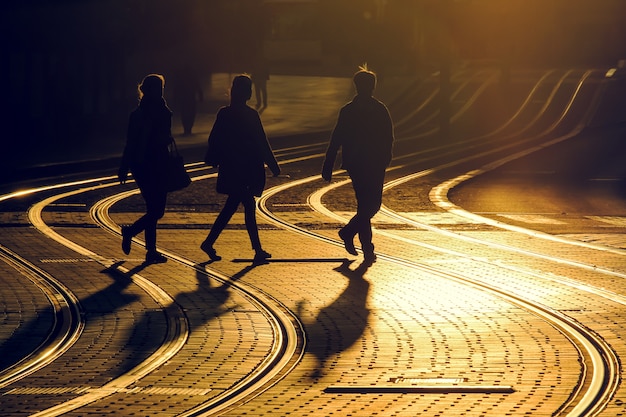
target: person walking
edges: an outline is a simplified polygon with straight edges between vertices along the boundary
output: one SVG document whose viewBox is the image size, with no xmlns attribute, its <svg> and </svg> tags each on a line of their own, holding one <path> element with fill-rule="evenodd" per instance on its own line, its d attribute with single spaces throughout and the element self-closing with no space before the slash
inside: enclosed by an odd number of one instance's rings
<svg viewBox="0 0 626 417">
<path fill-rule="evenodd" d="M 156 250 L 157 223 L 164 215 L 167 197 L 166 184 L 166 173 L 164 169 L 169 156 L 169 146 L 173 140 L 171 132 L 172 114 L 163 97 L 163 92 L 165 84 L 165 76 L 158 74 L 148 74 L 138 87 L 139 101 L 138 107 L 130 114 L 127 133 L 127 139 L 118 173 L 118 178 L 121 184 L 126 183 L 129 171 L 132 173 L 146 205 L 146 213 L 131 225 L 122 227 L 122 249 L 125 254 L 130 254 L 132 238 L 144 230 L 146 250 L 146 263 L 162 263 L 168 260 Z"/>
<path fill-rule="evenodd" d="M 357 93 L 353 100 L 341 108 L 326 153 L 321 174 L 324 180 L 331 181 L 336 155 L 340 148 L 342 153 L 342 168 L 346 169 L 351 179 L 357 202 L 357 212 L 339 232 L 339 236 L 344 243 L 345 248 L 351 255 L 357 255 L 353 239 L 358 234 L 366 263 L 373 263 L 376 259 L 372 238 L 371 219 L 381 207 L 383 186 L 386 169 L 391 161 L 394 136 L 392 119 L 386 106 L 372 95 L 376 86 L 376 74 L 362 66 L 352 77 Z"/>
<path fill-rule="evenodd" d="M 184 136 L 188 136 L 192 134 L 192 130 L 196 118 L 198 103 L 203 101 L 203 92 L 200 80 L 195 70 L 190 66 L 186 66 L 179 73 L 175 83 L 175 103 L 178 107 Z"/>
<path fill-rule="evenodd" d="M 215 191 L 228 196 L 224 206 L 215 221 L 207 237 L 202 243 L 200 247 L 212 260 L 216 261 L 221 259 L 213 247 L 217 239 L 238 208 L 239 204 L 243 204 L 246 228 L 255 253 L 254 262 L 262 262 L 272 256 L 261 247 L 256 219 L 256 205 L 255 198 L 261 195 L 265 185 L 265 164 L 267 164 L 274 176 L 280 175 L 280 169 L 266 136 L 258 112 L 246 104 L 252 94 L 252 81 L 248 75 L 238 75 L 233 80 L 230 95 L 230 105 L 223 107 L 218 111 L 215 122 L 209 136 L 205 162 L 211 166 L 218 167 L 218 176 Z"/>
<path fill-rule="evenodd" d="M 267 83 L 270 78 L 270 74 L 267 62 L 261 54 L 254 63 L 254 67 L 251 76 L 255 91 L 256 103 L 256 109 L 266 108 L 268 104 L 267 91 Z"/>
</svg>

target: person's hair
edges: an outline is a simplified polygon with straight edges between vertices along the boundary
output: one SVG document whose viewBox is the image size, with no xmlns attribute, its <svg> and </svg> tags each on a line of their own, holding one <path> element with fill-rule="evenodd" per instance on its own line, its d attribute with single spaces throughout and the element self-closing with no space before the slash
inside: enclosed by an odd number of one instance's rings
<svg viewBox="0 0 626 417">
<path fill-rule="evenodd" d="M 371 95 L 375 88 L 376 84 L 376 74 L 372 71 L 368 69 L 366 64 L 359 67 L 359 71 L 356 72 L 353 77 L 353 81 L 357 91 L 357 94 L 369 94 Z"/>
<path fill-rule="evenodd" d="M 165 85 L 165 77 L 160 74 L 148 74 L 142 81 L 138 86 L 138 93 L 140 101 L 144 96 L 151 98 L 155 98 L 162 97 L 163 89 Z"/>
<path fill-rule="evenodd" d="M 237 76 L 233 79 L 232 85 L 230 93 L 231 98 L 231 102 L 244 102 L 250 99 L 252 92 L 252 82 L 250 76 L 246 74 L 242 74 Z"/>
</svg>

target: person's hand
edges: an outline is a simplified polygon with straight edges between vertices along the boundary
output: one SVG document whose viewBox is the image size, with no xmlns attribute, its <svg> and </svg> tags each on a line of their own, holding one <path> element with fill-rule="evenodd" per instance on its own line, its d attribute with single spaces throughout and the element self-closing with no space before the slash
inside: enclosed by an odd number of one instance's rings
<svg viewBox="0 0 626 417">
<path fill-rule="evenodd" d="M 321 175 L 324 180 L 328 182 L 330 182 L 332 178 L 332 175 L 333 165 L 328 162 L 328 160 L 325 160 L 322 169 Z"/>
</svg>

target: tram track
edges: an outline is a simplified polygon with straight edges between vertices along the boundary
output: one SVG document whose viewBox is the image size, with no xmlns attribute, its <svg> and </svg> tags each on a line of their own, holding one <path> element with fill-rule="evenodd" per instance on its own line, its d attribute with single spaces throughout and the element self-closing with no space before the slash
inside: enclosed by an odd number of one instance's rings
<svg viewBox="0 0 626 417">
<path fill-rule="evenodd" d="M 52 276 L 9 249 L 0 244 L 0 259 L 9 265 L 38 288 L 46 297 L 50 305 L 53 319 L 53 325 L 37 348 L 27 354 L 18 362 L 7 368 L 0 371 L 0 388 L 4 388 L 44 367 L 53 362 L 66 352 L 81 335 L 85 325 L 82 308 L 78 299 L 72 291 Z"/>
<path fill-rule="evenodd" d="M 99 400 L 115 393 L 131 385 L 160 366 L 175 355 L 182 347 L 189 335 L 189 325 L 184 312 L 174 301 L 170 295 L 153 283 L 136 273 L 129 276 L 133 283 L 141 288 L 160 306 L 166 317 L 167 332 L 164 340 L 160 347 L 145 360 L 141 363 L 98 389 L 92 389 L 87 393 L 33 415 L 39 417 L 61 415 Z M 81 255 L 92 259 L 107 268 L 114 267 L 124 274 L 129 274 L 129 270 L 123 266 L 115 265 L 115 261 L 104 257 L 62 236 L 47 225 L 43 219 L 42 215 L 44 208 L 58 200 L 82 193 L 112 186 L 114 183 L 107 183 L 85 188 L 81 188 L 52 196 L 40 201 L 32 206 L 27 214 L 32 225 L 49 238 Z"/>
<path fill-rule="evenodd" d="M 446 197 L 449 189 L 467 179 L 547 147 L 555 145 L 571 138 L 580 133 L 584 125 L 584 120 L 579 123 L 568 134 L 547 140 L 542 140 L 555 130 L 563 120 L 576 96 L 574 94 L 557 121 L 553 123 L 539 135 L 540 142 L 534 137 L 515 141 L 496 148 L 491 147 L 467 156 L 473 140 L 464 141 L 461 148 L 453 148 L 445 153 L 446 159 L 451 161 L 396 178 L 386 183 L 384 187 L 385 191 L 409 182 L 459 165 L 486 157 L 494 158 L 480 169 L 445 182 L 435 187 L 429 194 L 434 204 L 442 209 L 473 220 L 479 219 L 479 223 L 482 223 L 566 244 L 600 250 L 621 255 L 625 254 L 624 250 L 612 249 L 607 247 L 554 236 L 516 227 L 484 218 L 462 210 L 457 206 L 450 204 Z M 478 240 L 410 219 L 402 216 L 383 205 L 381 212 L 386 215 L 400 220 L 407 224 L 479 244 Z M 350 184 L 349 179 L 320 189 L 309 198 L 315 210 L 327 216 L 332 217 L 341 222 L 348 222 L 345 218 L 336 215 L 321 204 L 321 197 L 331 190 Z M 603 269 L 597 265 L 571 261 L 566 259 L 559 259 L 559 262 L 595 271 L 599 271 L 622 278 L 626 276 L 622 273 Z M 507 245 L 499 245 L 499 247 L 533 256 L 541 257 L 541 254 L 534 253 Z M 389 171 L 397 171 L 411 167 L 410 162 L 403 165 L 394 165 Z M 417 154 L 414 153 L 393 158 L 395 162 L 413 158 Z M 580 82 L 576 92 L 580 91 L 582 83 L 590 76 L 591 72 L 586 72 Z M 527 147 L 512 153 L 507 153 L 512 149 L 520 148 L 520 144 Z M 437 156 L 442 156 L 441 149 Z"/>
<path fill-rule="evenodd" d="M 454 273 L 434 267 L 408 261 L 404 259 L 382 254 L 381 258 L 386 261 L 405 265 L 430 272 L 449 280 L 459 281 L 494 294 L 534 314 L 539 315 L 569 338 L 580 352 L 582 368 L 580 381 L 569 400 L 557 411 L 555 415 L 580 416 L 595 416 L 605 407 L 619 387 L 620 364 L 618 356 L 608 344 L 594 332 L 567 316 L 545 305 L 524 299 L 507 290 L 463 274 Z M 341 247 L 342 243 L 284 221 L 270 211 L 267 205 L 268 200 L 277 194 L 295 186 L 318 180 L 315 176 L 299 180 L 298 184 L 292 183 L 269 190 L 259 199 L 259 209 L 266 221 Z M 345 180 L 321 189 L 306 199 L 312 209 L 339 221 L 346 222 L 345 218 L 323 208 L 320 197 L 330 189 L 348 184 L 350 180 Z M 626 301 L 625 297 L 585 285 L 584 290 L 623 305 Z M 568 135 L 564 135 L 549 142 L 545 147 L 567 139 L 580 132 L 580 124 Z M 555 130 L 571 105 L 571 101 L 559 119 L 548 128 L 545 133 Z M 431 168 L 412 175 L 414 177 L 431 174 L 440 168 Z M 576 266 L 589 268 L 597 271 L 597 267 L 578 263 Z M 543 256 L 555 262 L 565 262 L 561 259 Z M 621 277 L 622 274 L 611 271 L 602 271 Z M 530 146 L 528 153 L 536 151 L 537 146 Z M 388 188 L 403 182 L 400 180 L 393 184 L 387 184 Z M 567 285 L 575 285 L 580 290 L 580 285 L 568 281 Z M 393 237 L 392 233 L 379 232 L 378 233 Z M 431 250 L 444 250 L 428 245 Z M 481 243 L 490 246 L 496 246 L 489 242 Z M 391 211 L 386 209 L 387 215 L 394 215 Z M 513 158 L 505 157 L 502 163 Z M 456 252 L 453 256 L 465 256 Z M 473 239 L 474 244 L 481 239 Z M 542 256 L 537 253 L 533 256 Z M 519 153 L 513 155 L 520 157 Z M 418 244 L 410 241 L 407 243 Z"/>
<path fill-rule="evenodd" d="M 470 276 L 412 261 L 384 253 L 379 253 L 379 259 L 435 275 L 445 279 L 463 283 L 482 290 L 501 298 L 533 314 L 541 317 L 569 338 L 580 352 L 582 368 L 578 387 L 567 402 L 563 404 L 557 415 L 576 416 L 595 416 L 603 409 L 619 387 L 620 361 L 613 349 L 597 334 L 564 314 L 543 304 L 529 300 L 506 289 Z M 267 204 L 269 199 L 291 187 L 303 184 L 313 178 L 302 179 L 298 184 L 278 186 L 266 191 L 259 201 L 259 210 L 265 220 L 278 226 L 306 236 L 339 246 L 343 246 L 342 242 L 308 230 L 283 220 L 268 209 Z M 594 289 L 593 294 L 624 304 L 626 297 Z M 429 248 L 450 255 L 449 251 L 434 247 Z M 453 256 L 467 256 L 460 253 L 454 253 Z M 408 243 L 415 244 L 418 242 L 410 241 Z"/>
<path fill-rule="evenodd" d="M 4 246 L 0 245 L 0 258 L 44 293 L 50 305 L 53 324 L 38 347 L 31 352 L 25 353 L 18 362 L 0 371 L 0 388 L 5 388 L 18 381 L 51 364 L 69 350 L 80 337 L 85 327 L 84 313 L 79 300 L 70 289 L 55 277 Z M 106 179 L 101 177 L 88 180 L 74 181 L 69 183 L 46 186 L 16 192 L 0 196 L 0 202 L 23 197 L 79 186 L 98 184 Z"/>
<path fill-rule="evenodd" d="M 304 350 L 304 340 L 300 323 L 281 303 L 270 295 L 252 287 L 246 288 L 236 283 L 228 282 L 229 286 L 236 289 L 263 312 L 272 326 L 276 338 L 272 353 L 257 370 L 249 374 L 229 390 L 185 414 L 189 416 L 212 415 L 223 411 L 250 396 L 252 392 L 262 391 L 297 363 Z M 6 387 L 48 365 L 65 353 L 78 339 L 84 326 L 78 301 L 69 290 L 53 277 L 12 253 L 7 249 L 1 248 L 0 256 L 15 269 L 28 275 L 49 298 L 54 308 L 54 316 L 59 319 L 43 344 L 34 352 L 22 358 L 16 366 L 2 370 L 0 374 L 1 387 Z M 164 290 L 139 274 L 135 273 L 129 276 L 133 283 L 143 289 L 161 308 L 167 318 L 167 335 L 161 346 L 148 358 L 134 368 L 99 388 L 90 389 L 88 393 L 35 414 L 37 417 L 61 415 L 122 391 L 142 378 L 176 355 L 184 345 L 189 335 L 189 326 L 184 312 Z M 117 259 L 104 257 L 59 234 L 43 220 L 43 213 L 46 207 L 54 205 L 56 201 L 86 193 L 118 186 L 117 177 L 102 177 L 94 179 L 42 187 L 2 196 L 0 201 L 51 192 L 55 194 L 32 205 L 28 211 L 29 222 L 44 235 L 67 248 L 108 268 L 113 268 L 125 275 L 130 275 L 130 270 L 118 264 Z M 113 223 L 108 214 L 109 207 L 119 201 L 140 192 L 135 188 L 97 202 L 90 210 L 93 220 L 104 229 L 119 235 L 119 227 Z M 195 262 L 168 251 L 162 251 L 167 257 L 216 281 L 226 283 L 230 278 L 218 272 L 200 268 Z M 204 174 L 208 169 L 202 162 L 187 164 L 187 169 L 195 181 L 215 177 L 216 173 Z M 288 162 L 293 163 L 310 159 L 309 146 L 281 149 L 282 156 L 304 152 L 308 156 L 297 156 Z"/>
<path fill-rule="evenodd" d="M 188 412 L 184 416 L 215 415 L 265 390 L 296 365 L 304 350 L 300 326 L 296 318 L 283 306 L 268 294 L 255 287 L 243 288 L 236 286 L 259 305 L 265 312 L 272 325 L 279 342 L 273 350 L 275 354 L 264 363 L 263 368 L 251 375 L 249 379 L 243 380 L 229 392 Z M 111 260 L 102 258 L 96 254 L 69 241 L 57 234 L 41 220 L 42 208 L 58 199 L 64 198 L 74 193 L 93 191 L 94 186 L 60 194 L 42 201 L 31 209 L 29 217 L 34 225 L 48 236 L 86 256 L 91 257 L 104 265 L 110 265 Z M 589 346 L 603 344 L 591 335 L 584 335 L 584 329 L 579 329 L 572 323 L 563 325 L 563 318 L 543 306 L 535 305 L 536 310 L 546 310 L 555 327 L 563 326 L 563 331 L 579 345 L 581 350 L 587 352 L 593 350 Z M 113 204 L 139 191 L 131 190 L 99 201 L 90 210 L 92 217 L 97 224 L 115 234 L 119 234 L 119 228 L 108 216 L 108 211 Z M 321 149 L 321 143 L 277 151 L 282 156 L 290 159 L 281 160 L 281 164 L 295 163 L 315 159 L 324 154 L 314 152 Z M 564 405 L 563 410 L 570 410 L 569 415 L 587 408 L 582 415 L 594 415 L 591 406 L 580 405 L 603 399 L 602 394 L 590 394 L 588 390 L 574 395 L 569 404 Z M 38 415 L 57 415 L 70 409 L 75 409 L 101 398 L 96 390 L 90 397 L 84 397 L 80 400 L 45 411 Z M 151 364 L 143 363 L 141 372 L 131 371 L 134 376 L 128 380 L 121 379 L 109 388 L 119 389 L 141 378 L 160 365 L 156 362 Z M 594 381 L 598 378 L 596 374 L 602 362 L 608 370 L 615 366 L 610 360 L 603 360 L 600 354 L 589 353 L 586 359 L 595 364 L 591 381 L 587 383 L 598 391 Z M 153 288 L 150 283 L 142 282 L 140 276 L 133 276 L 146 292 L 153 291 L 152 297 L 163 306 L 172 302 L 171 296 L 162 294 Z M 173 345 L 180 347 L 184 340 L 184 330 L 172 328 L 172 346 L 166 348 L 167 354 L 176 355 L 176 349 Z M 187 165 L 197 181 L 211 178 L 215 173 L 205 174 L 206 168 L 200 163 Z M 259 207 L 262 214 L 269 221 L 273 221 L 273 215 L 264 208 L 268 198 L 275 196 L 279 189 L 270 189 L 259 202 Z M 338 241 L 313 234 L 306 230 L 282 223 L 281 227 L 321 239 L 329 243 L 341 245 Z M 173 252 L 163 251 L 167 257 L 191 268 L 197 268 L 193 262 Z M 230 278 L 217 272 L 208 270 L 211 278 L 225 283 Z M 466 277 L 449 275 L 447 279 L 457 279 L 472 285 L 483 286 L 483 283 L 469 281 Z M 185 322 L 183 311 L 173 320 L 168 319 L 170 326 L 174 321 Z M 311 180 L 307 177 L 305 181 L 297 180 L 290 182 L 291 187 Z M 403 262 L 385 255 L 382 259 L 395 262 Z M 96 186 L 102 188 L 114 186 L 113 182 Z M 523 306 L 525 300 L 510 300 Z M 492 288 L 491 292 L 498 293 L 500 289 Z M 444 273 L 437 270 L 428 270 L 433 273 Z M 410 262 L 411 267 L 417 267 Z M 605 352 L 604 356 L 611 356 Z"/>
<path fill-rule="evenodd" d="M 463 282 L 468 285 L 477 286 L 498 296 L 532 313 L 540 316 L 568 337 L 579 351 L 584 364 L 592 364 L 589 368 L 585 365 L 582 373 L 578 391 L 573 394 L 569 401 L 562 406 L 560 414 L 569 416 L 588 415 L 594 415 L 603 408 L 614 392 L 619 383 L 618 374 L 619 362 L 614 352 L 601 338 L 563 314 L 543 305 L 524 300 L 500 288 L 494 287 L 466 276 L 458 275 L 427 266 L 429 272 L 439 274 L 445 278 Z M 278 219 L 267 210 L 266 203 L 281 186 L 266 192 L 259 200 L 259 209 L 265 219 L 281 227 L 296 231 L 341 246 L 340 242 L 330 240 L 293 225 L 288 225 Z M 293 181 L 289 183 L 289 188 L 296 183 L 308 182 L 306 178 L 304 181 Z M 407 260 L 384 258 L 387 260 L 401 263 Z M 410 266 L 414 268 L 422 268 L 424 266 L 410 262 Z"/>
<path fill-rule="evenodd" d="M 533 314 L 540 316 L 568 337 L 580 352 L 583 367 L 578 388 L 557 415 L 578 416 L 595 416 L 603 409 L 619 387 L 620 364 L 619 359 L 611 347 L 594 332 L 554 309 L 542 304 L 524 299 L 508 290 L 466 275 L 451 272 L 447 270 L 406 260 L 383 253 L 379 254 L 379 259 L 399 265 L 407 266 L 421 271 L 434 274 L 448 280 L 452 280 L 476 287 L 502 298 Z M 268 191 L 259 203 L 260 211 L 266 221 L 310 237 L 342 247 L 342 242 L 307 230 L 282 220 L 268 210 L 266 205 L 267 199 L 284 190 L 283 186 Z M 586 288 L 574 282 L 567 283 L 578 289 L 582 289 L 611 301 L 626 305 L 626 297 L 594 288 Z M 438 250 L 449 255 L 449 251 L 431 247 L 432 250 Z M 454 256 L 468 256 L 461 253 L 453 253 Z M 410 241 L 408 243 L 415 244 L 418 242 Z M 520 270 L 515 272 L 528 273 Z"/>
<path fill-rule="evenodd" d="M 207 277 L 223 284 L 228 283 L 229 287 L 238 291 L 262 312 L 272 327 L 274 336 L 274 342 L 270 354 L 258 367 L 247 374 L 239 381 L 220 395 L 180 415 L 185 417 L 217 415 L 252 396 L 257 395 L 266 390 L 283 376 L 298 363 L 304 353 L 305 340 L 301 323 L 281 302 L 265 292 L 255 287 L 230 281 L 230 277 L 208 267 L 199 267 L 196 261 L 188 259 L 170 251 L 161 249 L 161 253 L 170 259 Z M 132 190 L 125 193 L 117 194 L 97 202 L 90 210 L 92 218 L 101 227 L 118 235 L 119 228 L 109 215 L 109 210 L 113 205 L 138 191 Z M 216 173 L 194 176 L 194 181 L 215 177 Z"/>
<path fill-rule="evenodd" d="M 298 361 L 304 350 L 304 340 L 299 322 L 280 302 L 269 295 L 253 287 L 248 288 L 236 283 L 229 282 L 229 287 L 236 289 L 261 310 L 272 327 L 275 340 L 271 353 L 257 369 L 248 374 L 232 387 L 209 401 L 183 414 L 187 416 L 206 416 L 218 414 L 243 401 L 253 393 L 261 392 L 288 372 Z M 167 317 L 168 329 L 165 340 L 155 352 L 134 368 L 99 388 L 90 389 L 87 393 L 33 415 L 38 417 L 62 415 L 124 390 L 159 367 L 178 353 L 188 338 L 189 326 L 183 310 L 175 303 L 173 298 L 154 283 L 135 273 L 129 277 L 158 303 Z M 43 209 L 58 200 L 118 185 L 112 176 L 108 182 L 99 179 L 99 184 L 56 194 L 38 202 L 31 207 L 28 213 L 31 224 L 48 237 L 68 248 L 99 263 L 108 268 L 114 267 L 124 274 L 128 274 L 129 270 L 117 264 L 115 260 L 104 257 L 60 235 L 46 224 L 42 217 Z M 108 216 L 108 209 L 117 202 L 139 192 L 136 188 L 97 202 L 90 211 L 94 219 L 101 227 L 115 233 L 117 228 Z M 77 335 L 61 349 L 57 347 L 44 353 L 51 359 L 38 367 L 22 365 L 13 373 L 11 368 L 3 372 L 7 374 L 5 386 L 50 363 L 64 353 L 77 339 Z M 167 257 L 199 273 L 208 275 L 212 279 L 225 284 L 230 278 L 218 272 L 199 267 L 195 262 L 168 251 L 162 251 Z M 206 167 L 197 168 L 197 164 L 189 164 L 189 172 L 206 171 Z M 197 175 L 194 180 L 205 179 L 216 174 Z M 30 356 L 23 359 L 23 363 L 28 362 Z"/>
</svg>

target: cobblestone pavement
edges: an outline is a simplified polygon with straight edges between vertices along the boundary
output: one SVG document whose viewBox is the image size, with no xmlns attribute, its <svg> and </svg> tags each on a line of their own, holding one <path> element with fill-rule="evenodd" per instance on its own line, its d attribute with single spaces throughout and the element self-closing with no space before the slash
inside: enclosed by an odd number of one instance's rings
<svg viewBox="0 0 626 417">
<path fill-rule="evenodd" d="M 622 248 L 603 244 L 608 249 L 573 244 L 567 239 L 552 241 L 497 228 L 438 210 L 397 210 L 404 216 L 441 229 L 418 227 L 380 213 L 374 220 L 377 263 L 364 265 L 361 256 L 348 256 L 336 236 L 342 220 L 329 218 L 307 206 L 307 192 L 292 192 L 287 205 L 278 197 L 266 201 L 279 221 L 307 228 L 312 234 L 304 234 L 263 217 L 259 219 L 261 240 L 273 257 L 269 263 L 254 265 L 242 214 L 238 212 L 215 246 L 223 260 L 210 263 L 199 247 L 215 217 L 220 201 L 213 192 L 214 178 L 207 178 L 172 196 L 159 230 L 159 247 L 171 257 L 167 264 L 143 265 L 144 248 L 135 243 L 128 258 L 120 252 L 120 237 L 96 226 L 89 211 L 92 204 L 120 189 L 90 190 L 60 199 L 43 211 L 42 220 L 57 234 L 75 244 L 72 250 L 31 226 L 25 211 L 41 197 L 24 197 L 1 212 L 3 260 L 0 265 L 3 318 L 0 334 L 2 369 L 42 343 L 55 322 L 54 304 L 37 283 L 41 277 L 10 262 L 10 253 L 59 281 L 79 302 L 84 326 L 78 339 L 54 362 L 17 381 L 0 387 L 0 408 L 6 416 L 30 415 L 57 405 L 91 397 L 82 407 L 70 408 L 63 415 L 167 416 L 196 415 L 188 411 L 219 399 L 265 365 L 276 349 L 277 330 L 272 311 L 282 311 L 302 337 L 283 373 L 274 376 L 260 389 L 220 409 L 220 414 L 232 416 L 524 416 L 550 416 L 566 409 L 578 390 L 588 389 L 584 350 L 559 319 L 569 318 L 605 341 L 619 358 L 626 354 L 623 335 L 626 300 L 622 285 L 626 270 Z M 295 80 L 326 91 L 318 99 L 333 102 L 307 129 L 320 132 L 332 124 L 337 107 L 351 94 L 346 80 Z M 270 135 L 295 128 L 283 124 L 289 110 L 301 115 L 300 127 L 318 100 L 302 93 L 301 100 L 290 98 L 284 103 L 298 102 L 301 107 L 282 105 L 277 97 L 264 114 Z M 348 184 L 330 191 L 322 201 L 342 219 L 350 218 L 351 190 Z M 112 206 L 110 217 L 118 225 L 133 222 L 141 209 L 137 195 Z M 268 179 L 268 189 L 314 173 L 316 165 L 285 166 L 286 177 Z M 155 362 L 173 333 L 182 335 L 178 351 L 154 369 L 144 373 L 147 362 Z M 601 416 L 626 416 L 625 392 L 618 386 Z M 400 208 L 395 198 L 384 201 L 390 207 Z"/>
</svg>

